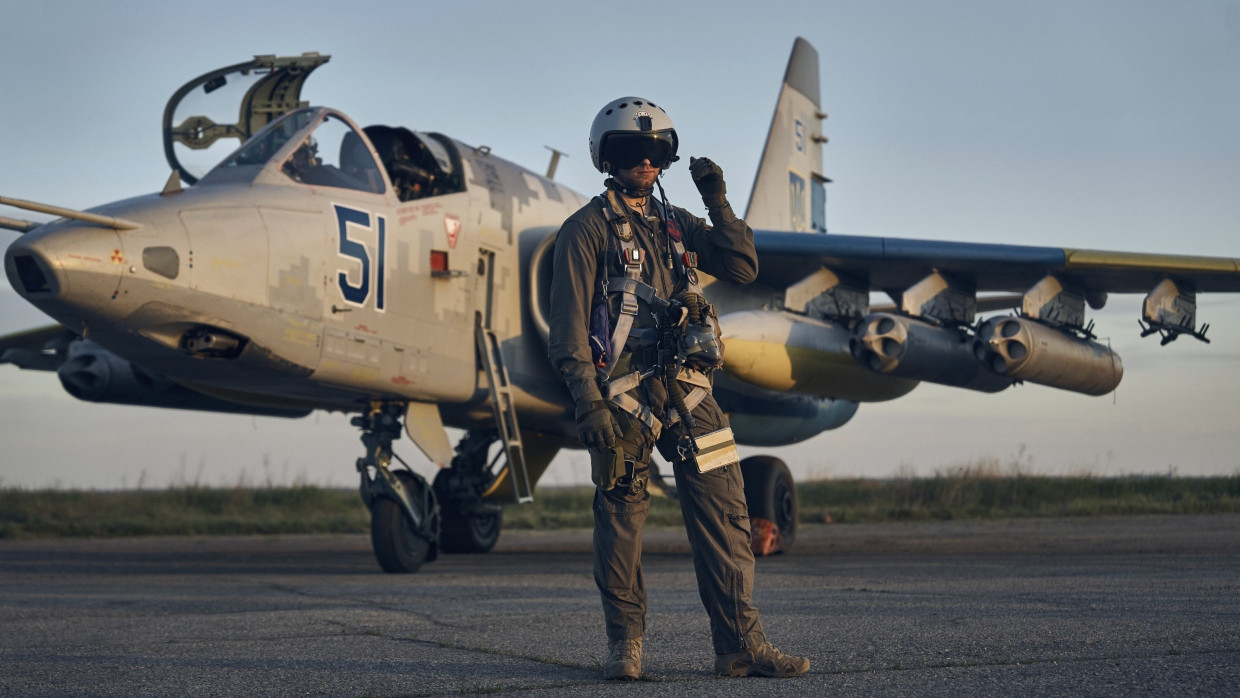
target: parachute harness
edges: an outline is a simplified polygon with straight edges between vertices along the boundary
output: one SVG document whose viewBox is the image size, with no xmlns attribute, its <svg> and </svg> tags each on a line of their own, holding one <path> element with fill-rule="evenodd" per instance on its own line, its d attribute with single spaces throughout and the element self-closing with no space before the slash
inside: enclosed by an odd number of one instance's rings
<svg viewBox="0 0 1240 698">
<path fill-rule="evenodd" d="M 697 255 L 684 249 L 683 236 L 676 222 L 670 219 L 666 196 L 660 183 L 662 209 L 657 208 L 662 236 L 666 241 L 664 265 L 683 280 L 684 291 L 671 300 L 660 297 L 652 286 L 641 280 L 645 251 L 637 245 L 627 210 L 614 190 L 609 187 L 601 204 L 612 231 L 621 244 L 620 254 L 624 276 L 611 276 L 611 263 L 605 263 L 600 286 L 605 304 L 609 294 L 620 294 L 620 309 L 610 339 L 611 352 L 599 365 L 604 377 L 604 394 L 610 402 L 646 425 L 657 439 L 663 428 L 682 422 L 687 426 L 677 448 L 682 458 L 688 459 L 699 450 L 692 434 L 695 424 L 691 411 L 706 398 L 712 388 L 708 374 L 723 363 L 712 310 L 702 294 L 695 271 Z M 639 307 L 638 300 L 647 302 L 655 319 L 658 336 L 654 364 L 645 370 L 637 368 L 612 381 L 610 376 L 630 336 Z M 629 394 L 650 378 L 660 380 L 669 398 L 663 414 L 658 416 Z M 687 394 L 682 383 L 692 386 Z"/>
</svg>

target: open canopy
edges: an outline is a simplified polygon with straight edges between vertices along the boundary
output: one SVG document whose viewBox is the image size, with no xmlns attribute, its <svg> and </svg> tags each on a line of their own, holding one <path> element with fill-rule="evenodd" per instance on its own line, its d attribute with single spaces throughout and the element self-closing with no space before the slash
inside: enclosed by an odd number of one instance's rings
<svg viewBox="0 0 1240 698">
<path fill-rule="evenodd" d="M 293 57 L 257 56 L 253 60 L 209 72 L 185 84 L 173 94 L 165 109 L 163 120 L 163 140 L 167 161 L 186 183 L 194 184 L 213 166 L 260 129 L 283 114 L 306 105 L 299 97 L 305 80 L 313 70 L 329 60 L 330 56 L 307 53 Z"/>
</svg>

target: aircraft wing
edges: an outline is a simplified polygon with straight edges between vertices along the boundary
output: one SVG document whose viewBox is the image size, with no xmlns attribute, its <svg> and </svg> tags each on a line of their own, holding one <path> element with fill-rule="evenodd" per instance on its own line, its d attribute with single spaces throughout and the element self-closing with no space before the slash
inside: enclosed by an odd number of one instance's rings
<svg viewBox="0 0 1240 698">
<path fill-rule="evenodd" d="M 1207 324 L 1197 326 L 1197 292 L 1240 292 L 1240 259 L 1138 253 L 760 230 L 754 233 L 759 260 L 758 284 L 775 292 L 761 310 L 751 307 L 719 316 L 729 359 L 724 370 L 739 380 L 777 392 L 865 402 L 899 398 L 920 380 L 985 392 L 997 392 L 1020 380 L 1100 396 L 1114 390 L 1122 376 L 1122 363 L 1111 347 L 1095 342 L 1085 308 L 1102 309 L 1110 293 L 1145 293 L 1140 319 L 1144 336 L 1159 333 L 1163 345 L 1184 334 L 1206 341 Z M 1014 307 L 1021 312 L 978 321 L 976 313 Z M 870 303 L 873 291 L 884 291 L 895 304 L 879 306 Z"/>
<path fill-rule="evenodd" d="M 755 230 L 759 293 L 749 299 L 723 288 L 712 290 L 727 351 L 724 369 L 730 377 L 768 391 L 811 398 L 865 402 L 895 399 L 923 381 L 993 393 L 1019 382 L 1029 382 L 1098 396 L 1114 390 L 1123 375 L 1120 358 L 1109 345 L 1097 342 L 1085 308 L 1101 309 L 1111 293 L 1145 293 L 1140 319 L 1143 336 L 1158 333 L 1164 345 L 1184 334 L 1206 341 L 1207 325 L 1197 323 L 1198 292 L 1240 292 L 1240 259 L 827 234 L 825 176 L 822 166 L 826 112 L 821 107 L 817 51 L 801 38 L 796 39 L 744 218 Z M 870 303 L 874 291 L 884 292 L 894 302 L 880 305 Z M 977 313 L 1013 308 L 1020 311 L 978 319 Z"/>
<path fill-rule="evenodd" d="M 1066 248 L 955 242 L 911 239 L 763 231 L 755 231 L 755 243 L 760 259 L 758 283 L 782 290 L 824 267 L 868 286 L 868 290 L 903 291 L 937 271 L 965 282 L 977 291 L 1026 292 L 1050 273 L 1085 293 L 1148 293 L 1168 277 L 1199 292 L 1240 292 L 1240 259 L 1072 249 Z"/>
</svg>

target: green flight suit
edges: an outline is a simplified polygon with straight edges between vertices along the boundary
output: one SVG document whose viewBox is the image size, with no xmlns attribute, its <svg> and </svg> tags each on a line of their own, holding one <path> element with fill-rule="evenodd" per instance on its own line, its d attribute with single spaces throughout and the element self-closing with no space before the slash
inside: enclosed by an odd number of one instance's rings
<svg viewBox="0 0 1240 698">
<path fill-rule="evenodd" d="M 646 425 L 613 405 L 612 412 L 624 433 L 617 440 L 627 459 L 634 461 L 634 473 L 608 492 L 596 488 L 594 504 L 594 577 L 602 598 L 608 640 L 640 638 L 645 630 L 646 593 L 641 564 L 641 531 L 651 502 L 647 484 L 650 458 L 655 448 L 671 463 L 691 547 L 700 596 L 709 617 L 715 653 L 722 654 L 759 646 L 765 639 L 758 611 L 751 602 L 754 559 L 750 546 L 750 526 L 739 466 L 734 465 L 702 473 L 679 457 L 676 446 L 684 427 L 679 423 L 664 429 L 658 440 Z M 589 321 L 592 305 L 601 295 L 601 275 L 622 276 L 619 253 L 621 243 L 604 213 L 605 199 L 597 197 L 566 220 L 557 237 L 551 295 L 549 355 L 577 402 L 603 400 L 601 385 L 605 378 L 593 363 L 589 341 Z M 668 214 L 682 232 L 685 249 L 697 253 L 699 270 L 725 281 L 746 285 L 756 279 L 757 259 L 750 227 L 726 205 L 709 211 L 713 227 L 681 208 L 670 207 Z M 657 222 L 629 215 L 636 246 L 646 252 L 641 281 L 653 286 L 659 298 L 670 299 L 683 288 L 685 281 L 663 263 L 669 245 Z M 691 411 L 696 423 L 695 436 L 726 428 L 728 421 L 710 394 Z M 648 379 L 629 394 L 662 417 L 668 396 L 660 380 Z M 611 377 L 616 379 L 642 360 L 616 346 L 621 355 Z M 634 322 L 634 332 L 655 326 L 651 309 L 643 301 Z M 619 293 L 608 296 L 612 326 L 619 307 Z"/>
</svg>

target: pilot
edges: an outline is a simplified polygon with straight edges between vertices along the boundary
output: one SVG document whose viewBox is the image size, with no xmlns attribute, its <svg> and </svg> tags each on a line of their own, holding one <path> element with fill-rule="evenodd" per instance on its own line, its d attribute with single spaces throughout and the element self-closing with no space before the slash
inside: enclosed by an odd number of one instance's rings
<svg viewBox="0 0 1240 698">
<path fill-rule="evenodd" d="M 715 313 L 702 296 L 696 270 L 741 285 L 756 279 L 757 261 L 751 229 L 729 207 L 721 168 L 707 158 L 691 158 L 689 170 L 707 208 L 711 224 L 667 202 L 659 177 L 677 158 L 678 136 L 663 108 L 642 98 L 624 97 L 607 104 L 594 119 L 589 138 L 593 165 L 606 175 L 605 191 L 568 218 L 557 235 L 551 292 L 549 356 L 574 398 L 578 436 L 589 452 L 594 485 L 594 577 L 602 599 L 608 644 L 605 679 L 639 679 L 647 600 L 641 563 L 641 536 L 650 501 L 651 456 L 655 449 L 672 464 L 702 601 L 709 618 L 718 675 L 796 677 L 809 669 L 808 659 L 786 655 L 768 643 L 751 597 L 754 569 L 749 522 L 737 452 L 727 420 L 711 394 L 711 373 L 723 363 Z"/>
</svg>

